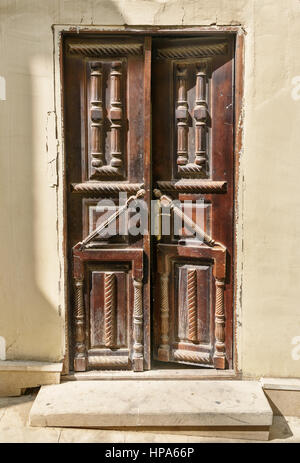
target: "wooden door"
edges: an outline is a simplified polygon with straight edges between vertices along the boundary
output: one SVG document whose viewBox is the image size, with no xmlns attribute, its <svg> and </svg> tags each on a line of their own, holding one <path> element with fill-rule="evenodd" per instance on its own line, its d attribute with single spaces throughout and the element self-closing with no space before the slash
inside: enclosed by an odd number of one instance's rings
<svg viewBox="0 0 300 463">
<path fill-rule="evenodd" d="M 150 96 L 151 42 L 148 38 L 132 38 L 124 36 L 104 38 L 86 37 L 82 39 L 70 36 L 66 39 L 64 45 L 64 77 L 66 160 L 68 223 L 68 233 L 71 355 L 75 372 L 101 368 L 131 369 L 138 371 L 150 368 L 150 234 L 131 234 L 126 228 L 124 233 L 107 233 L 107 224 L 118 227 L 123 219 L 126 227 L 130 207 L 142 199 L 148 204 L 151 196 L 150 175 Z"/>
<path fill-rule="evenodd" d="M 156 196 L 161 198 L 162 217 L 171 216 L 171 230 L 162 235 L 155 243 L 154 308 L 154 357 L 160 361 L 183 363 L 224 369 L 232 366 L 232 304 L 233 218 L 233 40 L 229 38 L 201 38 L 154 39 L 152 71 L 153 180 Z"/>
<path fill-rule="evenodd" d="M 93 369 L 131 369 L 138 371 L 151 369 L 151 356 L 159 361 L 185 363 L 207 367 L 226 368 L 232 366 L 233 150 L 233 41 L 229 38 L 185 38 L 169 39 L 126 36 L 76 36 L 71 34 L 64 39 L 63 78 L 65 143 L 68 258 L 69 262 L 70 354 L 75 372 Z M 141 204 L 146 208 L 146 220 L 137 220 L 134 234 L 132 222 Z M 165 233 L 163 216 L 170 219 L 170 233 Z M 151 220 L 155 220 L 160 231 L 153 237 Z M 186 220 L 176 231 L 173 218 Z M 158 200 L 158 209 L 151 208 L 151 199 Z"/>
</svg>

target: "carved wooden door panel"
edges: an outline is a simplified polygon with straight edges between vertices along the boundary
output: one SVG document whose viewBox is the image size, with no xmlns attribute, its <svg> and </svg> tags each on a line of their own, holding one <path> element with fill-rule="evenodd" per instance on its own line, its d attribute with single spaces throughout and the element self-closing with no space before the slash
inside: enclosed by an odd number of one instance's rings
<svg viewBox="0 0 300 463">
<path fill-rule="evenodd" d="M 154 38 L 128 35 L 101 36 L 68 34 L 63 41 L 63 77 L 67 222 L 66 237 L 69 267 L 69 328 L 71 368 L 77 371 L 96 369 L 131 369 L 138 371 L 151 369 L 151 360 L 225 369 L 232 367 L 232 293 L 233 237 L 233 40 L 229 37 Z M 146 220 L 130 221 L 138 210 L 140 199 L 147 210 Z M 157 199 L 159 207 L 151 217 L 151 199 Z M 156 221 L 155 237 L 151 235 L 151 219 Z"/>
<path fill-rule="evenodd" d="M 171 232 L 160 230 L 161 237 L 155 242 L 154 307 L 154 358 L 161 361 L 197 365 L 205 367 L 225 368 L 232 367 L 232 289 L 233 243 L 233 40 L 227 37 L 215 39 L 203 38 L 153 39 L 152 90 L 152 109 L 153 140 L 152 147 L 153 183 L 156 195 L 160 199 L 163 218 L 171 216 L 173 226 Z M 166 226 L 168 220 L 163 220 L 161 227 Z"/>
<path fill-rule="evenodd" d="M 89 37 L 81 38 L 70 36 L 64 41 L 64 121 L 65 125 L 67 194 L 70 315 L 70 331 L 72 364 L 75 371 L 102 368 L 132 369 L 138 371 L 150 368 L 150 275 L 149 268 L 150 256 L 149 233 L 129 233 L 127 225 L 131 207 L 141 198 L 148 204 L 150 200 L 150 93 L 151 43 L 149 38 L 111 37 Z M 119 227 L 123 219 L 122 232 L 112 230 L 108 233 L 108 226 Z"/>
</svg>

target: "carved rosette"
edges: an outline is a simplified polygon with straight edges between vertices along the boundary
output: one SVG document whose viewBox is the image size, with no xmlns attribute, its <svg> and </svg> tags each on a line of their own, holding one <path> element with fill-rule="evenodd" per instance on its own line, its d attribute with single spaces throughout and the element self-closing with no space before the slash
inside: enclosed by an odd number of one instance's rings
<svg viewBox="0 0 300 463">
<path fill-rule="evenodd" d="M 189 269 L 187 272 L 187 297 L 188 319 L 188 340 L 192 342 L 197 342 L 197 281 L 196 276 L 197 278 L 197 273 L 195 269 Z"/>
<path fill-rule="evenodd" d="M 160 312 L 161 320 L 161 336 L 160 345 L 158 351 L 158 358 L 163 361 L 169 361 L 170 357 L 169 332 L 169 276 L 166 272 L 160 276 L 161 298 L 161 308 Z"/>
<path fill-rule="evenodd" d="M 143 371 L 143 355 L 144 351 L 143 342 L 143 300 L 142 289 L 143 285 L 142 281 L 134 279 L 133 281 L 134 293 L 133 323 L 133 342 L 134 340 L 133 349 L 133 371 Z"/>
<path fill-rule="evenodd" d="M 222 279 L 216 279 L 216 294 L 215 317 L 215 344 L 214 363 L 216 368 L 225 369 L 225 322 L 224 299 L 224 295 L 225 281 Z"/>
<path fill-rule="evenodd" d="M 116 319 L 116 278 L 115 274 L 111 273 L 105 273 L 104 282 L 104 301 L 105 323 L 105 346 L 110 348 L 114 347 L 115 343 L 116 325 L 115 327 Z"/>
<path fill-rule="evenodd" d="M 74 368 L 75 371 L 86 371 L 87 361 L 85 341 L 85 313 L 84 308 L 83 285 L 83 279 L 74 279 L 75 291 L 75 345 Z"/>
</svg>

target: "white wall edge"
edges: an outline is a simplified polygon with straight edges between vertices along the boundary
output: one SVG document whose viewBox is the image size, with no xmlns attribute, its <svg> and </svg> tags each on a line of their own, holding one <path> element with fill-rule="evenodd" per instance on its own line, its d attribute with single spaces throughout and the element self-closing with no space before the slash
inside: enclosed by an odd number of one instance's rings
<svg viewBox="0 0 300 463">
<path fill-rule="evenodd" d="M 8 360 L 6 361 L 0 361 L 0 372 L 7 371 L 23 371 L 21 372 L 27 371 L 50 372 L 54 372 L 58 373 L 62 371 L 63 366 L 62 362 L 56 363 L 50 362 L 28 361 L 21 361 L 23 360 L 15 361 Z"/>
</svg>

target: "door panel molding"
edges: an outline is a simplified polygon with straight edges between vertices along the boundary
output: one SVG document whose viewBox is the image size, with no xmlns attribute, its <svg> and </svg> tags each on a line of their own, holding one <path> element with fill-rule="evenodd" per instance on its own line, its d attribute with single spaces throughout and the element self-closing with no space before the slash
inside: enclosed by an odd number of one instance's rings
<svg viewBox="0 0 300 463">
<path fill-rule="evenodd" d="M 143 324 L 144 320 L 142 288 L 143 284 L 143 250 L 139 249 L 83 249 L 80 242 L 73 249 L 73 277 L 75 292 L 75 344 L 74 371 L 85 371 L 90 367 L 106 368 L 111 367 L 132 367 L 134 371 L 143 371 L 144 364 L 143 331 Z M 128 332 L 129 340 L 127 350 L 115 348 L 116 344 L 108 346 L 107 340 L 111 344 L 112 324 L 116 327 L 117 320 L 116 287 L 116 271 L 110 267 L 104 268 L 104 304 L 102 304 L 104 321 L 105 341 L 101 349 L 87 349 L 89 335 L 88 324 L 90 320 L 87 313 L 84 297 L 84 286 L 86 286 L 87 272 L 87 265 L 92 264 L 116 263 L 121 265 L 128 262 L 132 265 L 128 276 L 128 299 L 126 311 L 122 310 L 123 316 L 127 315 L 129 321 Z M 121 292 L 121 298 L 126 296 L 126 292 Z"/>
<path fill-rule="evenodd" d="M 194 363 L 204 366 L 208 365 L 220 369 L 226 369 L 225 323 L 224 297 L 226 270 L 226 248 L 218 246 L 210 247 L 204 245 L 200 246 L 185 246 L 169 244 L 158 244 L 158 272 L 160 276 L 162 288 L 160 295 L 157 298 L 157 302 L 156 306 L 160 308 L 160 337 L 157 343 L 157 359 L 163 361 L 176 361 L 184 363 Z M 193 340 L 185 339 L 180 341 L 176 335 L 176 306 L 176 297 L 174 293 L 175 289 L 165 283 L 175 277 L 174 272 L 174 264 L 179 263 L 182 265 L 187 264 L 195 266 L 205 264 L 211 261 L 213 267 L 214 287 L 214 297 L 215 303 L 211 305 L 210 316 L 212 321 L 210 331 L 210 342 L 205 346 L 201 343 L 194 343 Z M 187 280 L 186 285 L 188 295 L 187 300 L 188 310 L 191 308 L 199 311 L 201 307 L 196 307 L 195 300 L 190 303 L 189 298 L 191 292 L 191 288 Z M 201 318 L 198 314 L 198 321 L 201 322 Z"/>
</svg>

